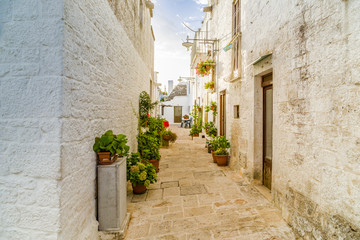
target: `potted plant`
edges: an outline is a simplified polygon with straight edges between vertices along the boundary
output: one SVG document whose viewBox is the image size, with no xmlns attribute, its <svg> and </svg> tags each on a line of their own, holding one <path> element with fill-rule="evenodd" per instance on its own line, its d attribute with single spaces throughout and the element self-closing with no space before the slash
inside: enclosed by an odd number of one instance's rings
<svg viewBox="0 0 360 240">
<path fill-rule="evenodd" d="M 117 135 L 114 135 L 112 130 L 108 130 L 108 131 L 104 133 L 101 137 L 97 137 L 95 138 L 95 142 L 93 146 L 93 150 L 98 154 L 99 158 L 99 164 L 102 165 L 107 165 L 111 164 L 116 160 L 118 156 L 122 157 L 123 156 L 127 156 L 129 150 L 129 146 L 125 143 L 127 143 L 127 139 L 125 135 L 121 134 Z"/>
<path fill-rule="evenodd" d="M 185 114 L 183 117 L 183 119 L 189 119 L 189 115 Z"/>
<path fill-rule="evenodd" d="M 193 137 L 199 137 L 199 133 L 203 130 L 201 130 L 201 125 L 199 126 L 195 124 L 193 124 L 191 128 L 190 133 L 189 135 Z"/>
<path fill-rule="evenodd" d="M 163 146 L 169 146 L 169 142 L 175 142 L 177 138 L 177 137 L 176 133 L 174 133 L 170 130 L 166 131 L 164 131 L 162 136 L 163 140 Z"/>
<path fill-rule="evenodd" d="M 213 90 L 215 86 L 215 85 L 214 81 L 210 81 L 210 82 L 205 83 L 205 89 L 209 89 Z"/>
<path fill-rule="evenodd" d="M 157 173 L 159 170 L 159 166 L 160 156 L 159 152 L 160 144 L 160 140 L 156 131 L 149 131 L 144 133 L 140 133 L 137 137 L 138 143 L 138 151 L 140 154 L 142 160 L 147 161 L 151 163 L 155 166 Z"/>
<path fill-rule="evenodd" d="M 211 110 L 215 112 L 216 112 L 217 108 L 217 106 L 216 102 L 212 101 L 211 100 L 210 106 Z"/>
<path fill-rule="evenodd" d="M 148 163 L 142 163 L 140 159 L 140 155 L 137 153 L 132 153 L 130 158 L 127 159 L 127 180 L 128 180 L 132 183 L 133 191 L 134 194 L 142 194 L 146 192 L 148 186 L 152 183 L 156 182 L 157 180 L 157 176 L 155 168 L 152 164 Z"/>
<path fill-rule="evenodd" d="M 218 156 L 219 154 L 215 154 L 216 151 L 222 148 L 226 150 L 226 149 L 230 148 L 230 143 L 226 138 L 226 136 L 218 136 L 220 137 L 216 137 L 211 141 L 212 145 L 212 151 L 213 161 L 216 162 L 217 162 Z M 223 153 L 223 149 L 222 152 L 220 153 Z"/>
<path fill-rule="evenodd" d="M 228 157 L 229 155 L 227 150 L 225 149 L 227 148 L 221 148 L 217 149 L 214 153 L 214 154 L 216 157 L 217 165 L 220 166 L 226 166 L 227 164 Z"/>
<path fill-rule="evenodd" d="M 146 127 L 148 123 L 148 119 L 150 118 L 150 111 L 159 103 L 157 102 L 153 102 L 152 104 L 149 94 L 145 91 L 144 91 L 140 93 L 139 100 L 139 122 L 140 126 L 144 126 Z"/>
<path fill-rule="evenodd" d="M 196 74 L 202 76 L 202 77 L 207 76 L 209 75 L 215 64 L 215 62 L 213 60 L 209 59 L 205 61 L 200 60 L 196 67 Z"/>
<path fill-rule="evenodd" d="M 212 121 L 211 121 L 207 123 L 205 123 L 204 128 L 206 133 L 210 136 L 216 136 L 217 134 L 217 129 Z"/>
</svg>

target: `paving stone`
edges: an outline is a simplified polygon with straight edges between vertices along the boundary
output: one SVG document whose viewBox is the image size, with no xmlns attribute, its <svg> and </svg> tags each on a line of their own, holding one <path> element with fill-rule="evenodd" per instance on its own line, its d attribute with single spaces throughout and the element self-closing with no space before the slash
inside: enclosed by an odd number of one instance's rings
<svg viewBox="0 0 360 240">
<path fill-rule="evenodd" d="M 152 190 L 148 190 L 148 195 L 147 193 L 146 201 L 155 200 L 157 200 L 162 199 L 163 193 L 163 189 L 156 189 Z"/>
<path fill-rule="evenodd" d="M 172 187 L 170 188 L 165 188 L 164 191 L 163 195 L 164 197 L 175 196 L 180 196 L 180 188 L 178 187 Z"/>
<path fill-rule="evenodd" d="M 161 184 L 161 188 L 168 188 L 175 187 L 179 187 L 179 181 L 171 181 L 167 182 L 162 182 Z"/>
<path fill-rule="evenodd" d="M 178 139 L 176 143 L 171 145 L 166 149 L 160 149 L 162 158 L 158 175 L 158 182 L 150 186 L 146 194 L 142 195 L 133 195 L 131 185 L 128 186 L 128 210 L 132 216 L 125 240 L 135 239 L 140 240 L 154 240 L 158 239 L 169 240 L 210 239 L 233 240 L 291 240 L 295 239 L 293 232 L 282 218 L 280 211 L 251 185 L 235 172 L 228 167 L 220 167 L 212 163 L 211 155 L 207 153 L 204 145 L 194 143 L 188 135 L 189 130 L 171 126 L 171 130 L 178 134 Z"/>
<path fill-rule="evenodd" d="M 195 185 L 193 186 L 186 186 L 180 187 L 180 195 L 184 196 L 189 195 L 203 194 L 207 193 L 206 189 L 205 189 L 204 185 Z"/>
</svg>

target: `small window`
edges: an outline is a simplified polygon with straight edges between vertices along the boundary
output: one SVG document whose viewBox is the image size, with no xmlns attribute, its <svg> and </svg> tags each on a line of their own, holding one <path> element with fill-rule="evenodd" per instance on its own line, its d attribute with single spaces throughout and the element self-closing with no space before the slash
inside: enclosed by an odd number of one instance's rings
<svg viewBox="0 0 360 240">
<path fill-rule="evenodd" d="M 161 115 L 164 115 L 164 108 L 166 107 L 162 106 L 161 107 Z"/>
<path fill-rule="evenodd" d="M 235 119 L 239 118 L 239 105 L 234 105 L 234 117 Z"/>
</svg>

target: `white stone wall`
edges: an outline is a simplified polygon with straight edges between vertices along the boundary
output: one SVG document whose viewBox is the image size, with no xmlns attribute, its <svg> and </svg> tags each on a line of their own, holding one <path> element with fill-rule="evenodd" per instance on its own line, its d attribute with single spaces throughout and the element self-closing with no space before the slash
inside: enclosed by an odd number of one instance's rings
<svg viewBox="0 0 360 240">
<path fill-rule="evenodd" d="M 60 229 L 59 214 L 60 216 L 59 183 L 61 176 L 60 168 L 61 144 L 61 110 L 62 54 L 63 12 L 60 1 L 1 0 L 0 5 L 0 97 L 1 104 L 0 129 L 1 162 L 0 171 L 0 239 L 56 239 Z"/>
<path fill-rule="evenodd" d="M 272 195 L 275 202 L 283 212 L 283 216 L 299 235 L 305 238 L 328 239 L 359 239 L 360 225 L 360 190 L 360 171 L 357 164 L 360 158 L 359 105 L 360 101 L 359 74 L 360 58 L 357 53 L 360 48 L 360 2 L 355 0 L 341 1 L 312 1 L 308 0 L 290 1 L 257 1 L 241 0 L 242 64 L 241 79 L 228 83 L 228 76 L 230 72 L 231 50 L 225 53 L 220 45 L 217 61 L 217 92 L 226 89 L 227 95 L 227 135 L 231 134 L 231 157 L 230 166 L 237 170 L 251 181 L 262 183 L 262 100 L 261 75 L 273 71 L 274 102 Z M 211 39 L 219 36 L 230 26 L 227 31 L 231 33 L 231 1 L 218 1 L 214 7 L 210 18 L 204 19 L 211 22 Z M 233 105 L 240 105 L 240 119 L 233 119 Z M 269 53 L 273 53 L 271 57 L 256 65 L 251 65 L 255 60 Z"/>
<path fill-rule="evenodd" d="M 130 149 L 136 152 L 136 119 L 132 110 L 138 111 L 138 94 L 143 90 L 149 91 L 153 63 L 150 56 L 144 63 L 145 52 L 138 53 L 138 49 L 128 37 L 123 27 L 124 23 L 120 23 L 106 0 L 75 1 L 69 0 L 57 1 L 1 0 L 0 5 L 0 28 L 1 128 L 0 207 L 0 239 L 97 239 L 97 228 L 95 198 L 95 188 L 96 156 L 92 149 L 94 138 L 109 129 L 128 135 Z M 143 28 L 150 32 L 150 11 L 145 11 L 146 24 Z M 148 42 L 145 49 L 150 49 L 154 42 Z M 149 50 L 148 55 L 154 54 Z M 130 20 L 127 24 L 133 24 Z"/>
<path fill-rule="evenodd" d="M 150 69 L 143 68 L 146 64 L 138 53 L 132 42 L 128 37 L 122 25 L 116 17 L 106 0 L 98 1 L 72 1 L 68 0 L 65 5 L 64 61 L 63 107 L 62 146 L 62 172 L 63 176 L 61 197 L 62 209 L 61 220 L 62 230 L 61 239 L 96 239 L 97 225 L 95 218 L 95 174 L 96 156 L 92 149 L 94 138 L 111 129 L 117 134 L 121 133 L 127 135 L 132 151 L 136 151 L 137 120 L 134 115 L 133 110 L 138 112 L 138 101 L 140 92 L 144 90 L 150 91 Z M 143 15 L 150 19 L 149 12 Z M 143 27 L 150 28 L 150 20 L 148 25 Z"/>
</svg>

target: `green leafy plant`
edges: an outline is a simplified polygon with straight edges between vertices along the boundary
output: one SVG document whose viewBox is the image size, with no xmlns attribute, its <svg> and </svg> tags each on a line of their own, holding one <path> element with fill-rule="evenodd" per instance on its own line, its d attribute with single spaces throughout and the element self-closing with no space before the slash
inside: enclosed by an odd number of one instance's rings
<svg viewBox="0 0 360 240">
<path fill-rule="evenodd" d="M 95 138 L 95 142 L 93 146 L 93 149 L 96 153 L 101 152 L 108 152 L 112 153 L 109 155 L 114 156 L 116 153 L 120 156 L 127 156 L 129 150 L 129 146 L 125 143 L 127 143 L 127 139 L 125 135 L 121 134 L 117 135 L 114 135 L 112 130 L 108 130 L 108 131 L 104 133 L 101 137 L 97 137 Z"/>
<path fill-rule="evenodd" d="M 205 89 L 214 89 L 215 85 L 214 81 L 210 81 L 210 82 L 205 83 Z"/>
<path fill-rule="evenodd" d="M 223 148 L 225 149 L 230 148 L 230 143 L 226 138 L 226 136 L 220 136 L 216 137 L 212 140 L 210 142 L 212 145 L 212 150 L 215 151 L 218 149 Z"/>
<path fill-rule="evenodd" d="M 200 133 L 202 130 L 201 124 L 200 126 L 193 124 L 195 125 L 192 125 L 190 132 L 190 134 L 188 135 L 193 136 Z"/>
<path fill-rule="evenodd" d="M 139 100 L 139 109 L 140 125 L 142 125 L 146 124 L 147 120 L 150 116 L 150 111 L 159 103 L 157 102 L 151 102 L 151 99 L 149 95 L 146 91 L 144 91 L 140 93 Z"/>
<path fill-rule="evenodd" d="M 169 131 L 164 131 L 163 134 L 163 140 L 167 141 L 174 142 L 177 140 L 177 134 L 172 132 L 173 131 L 167 130 Z"/>
<path fill-rule="evenodd" d="M 152 183 L 156 182 L 157 180 L 157 176 L 155 168 L 152 164 L 148 163 L 135 162 L 137 163 L 135 164 L 130 166 L 128 177 L 128 179 L 134 186 L 139 185 L 144 185 L 147 187 Z"/>
<path fill-rule="evenodd" d="M 212 121 L 205 123 L 204 128 L 207 134 L 211 136 L 216 136 L 217 134 L 217 129 Z"/>
<path fill-rule="evenodd" d="M 213 153 L 216 155 L 228 155 L 228 151 L 224 148 L 220 148 L 218 149 Z"/>
<path fill-rule="evenodd" d="M 209 106 L 205 106 L 205 112 L 209 112 L 211 109 L 211 107 Z"/>
<path fill-rule="evenodd" d="M 147 131 L 149 132 L 141 133 L 137 136 L 138 144 L 138 151 L 140 155 L 143 160 L 160 160 L 159 147 L 160 149 L 161 141 L 158 135 L 153 132 Z"/>
</svg>

